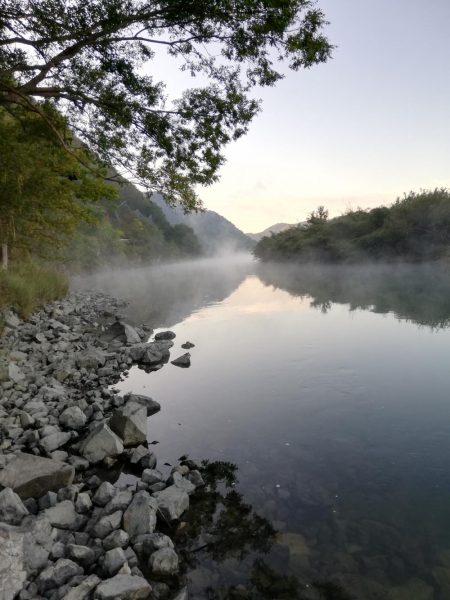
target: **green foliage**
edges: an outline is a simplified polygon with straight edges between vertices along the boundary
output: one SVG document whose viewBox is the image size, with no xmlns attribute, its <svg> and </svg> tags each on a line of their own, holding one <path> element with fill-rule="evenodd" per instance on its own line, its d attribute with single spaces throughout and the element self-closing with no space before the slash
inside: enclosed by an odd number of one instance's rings
<svg viewBox="0 0 450 600">
<path fill-rule="evenodd" d="M 450 193 L 445 188 L 417 193 L 412 192 L 389 207 L 380 207 L 370 210 L 359 209 L 333 219 L 328 219 L 328 212 L 322 207 L 312 213 L 306 224 L 301 224 L 276 235 L 263 238 L 254 249 L 254 255 L 264 261 L 273 260 L 292 260 L 298 262 L 324 261 L 322 262 L 395 261 L 423 262 L 450 258 Z"/>
<path fill-rule="evenodd" d="M 0 105 L 10 108 L 18 105 L 38 116 L 55 130 L 59 132 L 59 118 L 47 106 L 52 106 L 63 112 L 70 128 L 105 163 L 130 171 L 151 189 L 161 191 L 169 201 L 179 200 L 188 210 L 200 205 L 192 186 L 214 182 L 223 160 L 222 147 L 244 135 L 259 106 L 250 93 L 252 87 L 274 85 L 282 76 L 279 65 L 283 60 L 291 69 L 308 68 L 329 58 L 332 48 L 322 33 L 326 20 L 314 0 L 252 0 L 218 1 L 196 0 L 145 2 L 134 0 L 72 0 L 39 0 L 3 0 L 0 4 Z M 164 83 L 153 76 L 150 64 L 156 53 L 165 49 L 181 69 L 204 83 L 203 87 L 188 88 L 177 101 L 167 102 Z"/>
<path fill-rule="evenodd" d="M 38 116 L 17 110 L 14 117 L 7 111 L 0 109 L 0 241 L 13 247 L 30 250 L 35 254 L 44 255 L 65 243 L 74 234 L 79 222 L 93 220 L 92 204 L 102 198 L 113 197 L 115 190 L 81 164 L 79 160 L 90 161 L 85 149 L 75 147 L 72 154 L 64 151 L 46 125 Z"/>
<path fill-rule="evenodd" d="M 6 308 L 13 307 L 23 316 L 27 316 L 37 308 L 48 302 L 61 298 L 68 292 L 68 282 L 65 276 L 55 271 L 31 262 L 14 264 L 9 271 L 0 271 L 0 308 Z"/>
</svg>

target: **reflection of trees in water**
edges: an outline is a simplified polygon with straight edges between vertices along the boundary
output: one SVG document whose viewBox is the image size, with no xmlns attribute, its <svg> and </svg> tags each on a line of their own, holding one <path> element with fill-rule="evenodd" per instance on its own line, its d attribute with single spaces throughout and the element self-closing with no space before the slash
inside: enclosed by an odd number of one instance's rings
<svg viewBox="0 0 450 600">
<path fill-rule="evenodd" d="M 295 296 L 312 298 L 311 306 L 319 308 L 324 314 L 330 309 L 333 303 L 348 304 L 350 310 L 362 309 L 377 313 L 394 313 L 397 318 L 409 320 L 415 323 L 433 328 L 444 328 L 450 326 L 450 270 L 444 266 L 418 265 L 407 265 L 385 266 L 378 265 L 356 266 L 306 266 L 271 264 L 263 264 L 257 266 L 257 273 L 264 284 L 285 290 Z"/>
<path fill-rule="evenodd" d="M 197 310 L 205 306 L 222 301 L 230 295 L 242 282 L 254 267 L 249 257 L 243 256 L 235 259 L 224 259 L 188 261 L 179 263 L 102 273 L 74 280 L 74 286 L 78 289 L 97 289 L 125 300 L 129 303 L 126 312 L 130 321 L 136 323 L 147 323 L 153 327 L 169 327 L 181 321 Z"/>
<path fill-rule="evenodd" d="M 286 569 L 278 569 L 270 564 L 270 551 L 277 541 L 277 532 L 268 520 L 256 514 L 251 506 L 243 501 L 243 496 L 235 490 L 237 466 L 231 463 L 221 462 L 206 463 L 202 474 L 207 486 L 196 493 L 192 500 L 189 512 L 185 516 L 186 526 L 179 528 L 177 535 L 177 546 L 181 549 L 186 569 L 188 573 L 205 564 L 220 573 L 221 565 L 235 561 L 239 565 L 245 564 L 245 569 L 240 573 L 239 582 L 229 583 L 226 571 L 214 585 L 206 581 L 200 596 L 193 597 L 208 600 L 258 600 L 262 599 L 297 600 L 350 600 L 350 596 L 335 584 L 326 582 L 313 583 L 307 588 L 300 579 L 286 573 Z"/>
</svg>

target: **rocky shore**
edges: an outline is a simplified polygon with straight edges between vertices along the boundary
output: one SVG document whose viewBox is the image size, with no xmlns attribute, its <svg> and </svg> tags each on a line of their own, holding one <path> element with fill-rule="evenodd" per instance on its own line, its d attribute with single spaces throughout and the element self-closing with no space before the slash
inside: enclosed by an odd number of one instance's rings
<svg viewBox="0 0 450 600">
<path fill-rule="evenodd" d="M 173 469 L 168 479 L 157 468 L 157 458 L 147 445 L 147 418 L 160 410 L 160 405 L 149 397 L 132 394 L 122 397 L 112 388 L 134 363 L 150 370 L 160 368 L 168 359 L 174 333 L 169 331 L 158 333 L 153 341 L 147 342 L 153 331 L 147 327 L 135 328 L 124 322 L 120 314 L 123 304 L 105 294 L 72 294 L 22 321 L 12 311 L 3 315 L 4 327 L 0 346 L 0 600 L 49 600 L 122 599 L 188 600 L 188 592 L 180 572 L 180 560 L 172 539 L 166 534 L 189 507 L 189 496 L 204 485 L 201 463 L 188 459 Z M 127 465 L 134 474 L 133 482 L 121 485 L 110 482 L 102 475 L 119 463 Z M 190 366 L 188 353 L 173 362 L 181 366 Z"/>
</svg>

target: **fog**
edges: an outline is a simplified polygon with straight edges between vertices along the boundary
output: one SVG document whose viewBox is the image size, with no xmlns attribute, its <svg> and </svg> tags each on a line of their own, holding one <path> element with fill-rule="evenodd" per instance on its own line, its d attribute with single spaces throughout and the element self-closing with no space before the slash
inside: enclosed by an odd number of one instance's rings
<svg viewBox="0 0 450 600">
<path fill-rule="evenodd" d="M 230 254 L 218 257 L 140 267 L 114 269 L 74 278 L 71 285 L 74 290 L 99 290 L 124 300 L 128 303 L 124 310 L 127 320 L 132 323 L 145 323 L 153 327 L 171 327 L 205 306 L 223 301 L 251 275 L 256 276 L 267 286 L 284 290 L 294 297 L 309 298 L 312 306 L 324 312 L 328 311 L 333 304 L 347 305 L 350 311 L 360 309 L 383 314 L 392 313 L 398 318 L 436 329 L 450 326 L 450 274 L 448 268 L 441 265 L 384 264 L 365 264 L 346 266 L 312 264 L 303 266 L 291 264 L 269 263 L 258 263 L 248 254 Z"/>
<path fill-rule="evenodd" d="M 107 270 L 88 275 L 73 277 L 71 284 L 72 290 L 98 290 L 124 300 L 128 303 L 124 309 L 127 319 L 132 323 L 144 323 L 154 327 L 169 327 L 182 320 L 203 306 L 221 301 L 230 295 L 254 269 L 256 263 L 249 253 L 225 253 L 213 258 L 167 263 L 138 268 L 134 267 Z"/>
</svg>

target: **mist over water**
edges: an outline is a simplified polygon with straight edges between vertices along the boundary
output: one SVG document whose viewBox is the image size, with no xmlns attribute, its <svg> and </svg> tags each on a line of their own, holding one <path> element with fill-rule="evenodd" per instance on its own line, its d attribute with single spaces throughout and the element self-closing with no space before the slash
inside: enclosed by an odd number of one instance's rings
<svg viewBox="0 0 450 600">
<path fill-rule="evenodd" d="M 189 370 L 169 365 L 151 374 L 134 367 L 120 390 L 149 394 L 162 404 L 162 411 L 149 419 L 149 440 L 157 440 L 158 463 L 174 463 L 181 455 L 234 462 L 238 467 L 239 490 L 256 511 L 271 521 L 281 533 L 267 560 L 285 575 L 294 574 L 302 581 L 336 581 L 360 600 L 443 600 L 450 597 L 450 384 L 448 361 L 450 353 L 450 273 L 443 267 L 403 265 L 394 266 L 308 267 L 261 265 L 241 256 L 109 273 L 75 281 L 76 287 L 98 288 L 130 301 L 126 318 L 161 328 L 169 327 L 177 333 L 171 359 L 182 354 L 181 344 L 188 340 L 195 344 Z M 190 573 L 193 598 L 210 598 L 204 590 L 209 581 L 215 591 L 248 579 L 254 555 L 242 559 L 215 560 L 206 555 Z"/>
</svg>

